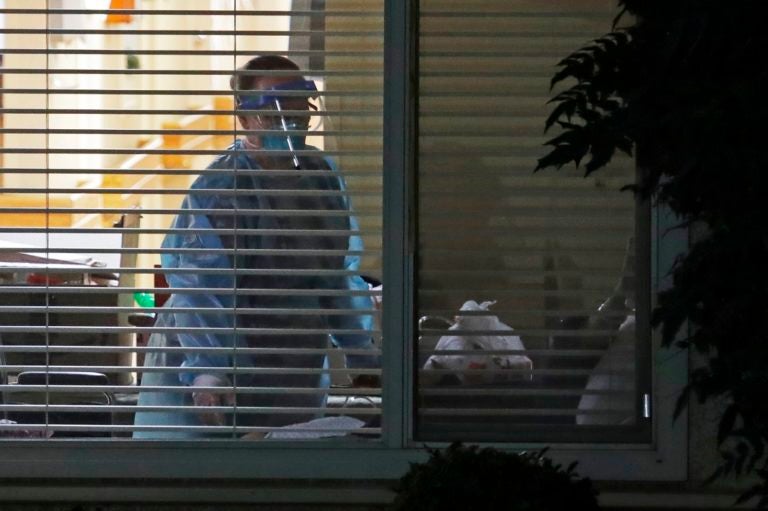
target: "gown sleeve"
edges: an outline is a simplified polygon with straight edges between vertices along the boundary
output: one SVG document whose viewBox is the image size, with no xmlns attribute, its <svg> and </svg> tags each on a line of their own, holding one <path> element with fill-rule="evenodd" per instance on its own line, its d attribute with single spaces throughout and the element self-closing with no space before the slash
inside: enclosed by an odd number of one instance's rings
<svg viewBox="0 0 768 511">
<path fill-rule="evenodd" d="M 162 266 L 166 272 L 166 279 L 172 294 L 165 308 L 172 307 L 166 314 L 172 315 L 169 322 L 178 330 L 175 334 L 179 345 L 190 350 L 185 352 L 182 367 L 191 369 L 178 373 L 182 384 L 191 385 L 196 377 L 207 372 L 202 368 L 225 368 L 233 366 L 230 354 L 195 351 L 199 348 L 218 348 L 233 347 L 235 341 L 232 332 L 236 320 L 232 311 L 235 305 L 234 276 L 231 272 L 210 272 L 210 270 L 227 270 L 232 268 L 230 256 L 225 252 L 221 239 L 217 234 L 205 231 L 213 228 L 209 216 L 197 211 L 207 209 L 217 209 L 218 198 L 205 190 L 219 188 L 219 184 L 206 181 L 203 176 L 193 187 L 185 199 L 172 227 L 180 231 L 168 233 L 163 243 L 163 248 L 173 250 L 162 254 Z M 226 383 L 228 379 L 225 371 L 212 371 L 213 375 Z M 194 310 L 182 311 L 176 309 L 201 309 L 210 309 L 209 312 Z"/>
<path fill-rule="evenodd" d="M 333 334 L 331 339 L 335 346 L 344 349 L 374 349 L 371 335 L 373 328 L 373 316 L 375 310 L 372 298 L 366 295 L 346 296 L 335 297 L 333 307 L 340 309 L 353 309 L 359 314 L 331 315 L 329 321 L 333 329 L 357 331 L 354 333 Z M 358 272 L 360 265 L 360 256 L 353 252 L 362 252 L 364 247 L 362 238 L 357 233 L 349 236 L 348 250 L 352 253 L 346 255 L 344 261 L 344 270 Z M 345 356 L 348 368 L 379 368 L 381 363 L 379 355 L 371 354 L 354 354 Z M 353 291 L 368 291 L 368 284 L 358 275 L 344 277 L 344 288 Z M 350 211 L 349 222 L 350 231 L 359 232 L 359 225 L 356 217 L 352 213 L 352 208 L 346 196 L 343 200 L 346 210 Z M 346 190 L 346 186 L 342 176 L 338 176 L 340 191 Z M 335 172 L 336 168 L 332 161 L 326 160 Z"/>
</svg>

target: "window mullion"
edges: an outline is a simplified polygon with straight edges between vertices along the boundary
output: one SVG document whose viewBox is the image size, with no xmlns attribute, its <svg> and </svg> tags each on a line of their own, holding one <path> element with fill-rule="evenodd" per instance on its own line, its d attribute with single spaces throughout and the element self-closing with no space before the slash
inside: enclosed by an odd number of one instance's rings
<svg viewBox="0 0 768 511">
<path fill-rule="evenodd" d="M 403 447 L 409 435 L 412 405 L 411 381 L 412 363 L 409 353 L 412 325 L 411 300 L 413 233 L 409 220 L 415 217 L 411 212 L 413 154 L 415 109 L 413 103 L 415 86 L 412 82 L 414 59 L 414 0 L 392 0 L 385 3 L 385 49 L 384 74 L 389 78 L 385 81 L 384 98 L 384 198 L 383 209 L 384 227 L 383 240 L 385 248 L 383 274 L 386 285 L 383 290 L 383 329 L 385 337 L 383 356 L 384 377 L 383 382 L 384 421 L 385 442 L 390 447 Z"/>
</svg>

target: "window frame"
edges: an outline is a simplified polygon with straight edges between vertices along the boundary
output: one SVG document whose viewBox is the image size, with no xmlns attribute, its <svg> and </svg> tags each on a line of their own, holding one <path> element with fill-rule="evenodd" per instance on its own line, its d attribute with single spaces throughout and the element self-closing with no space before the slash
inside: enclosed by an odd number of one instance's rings
<svg viewBox="0 0 768 511">
<path fill-rule="evenodd" d="M 379 441 L 333 443 L 321 442 L 275 442 L 247 445 L 239 442 L 141 441 L 132 440 L 12 441 L 4 442 L 4 460 L 0 475 L 6 481 L 0 497 L 14 495 L 14 500 L 80 499 L 87 500 L 169 500 L 273 502 L 383 502 L 392 495 L 379 484 L 362 485 L 347 492 L 317 484 L 298 492 L 286 492 L 268 481 L 385 481 L 399 478 L 411 463 L 426 459 L 424 444 L 413 440 L 412 343 L 414 336 L 412 305 L 414 247 L 414 187 L 416 127 L 416 64 L 418 0 L 387 0 L 385 4 L 384 75 L 384 219 L 384 304 L 382 326 L 388 340 L 383 350 L 383 435 Z M 672 417 L 677 395 L 687 379 L 687 357 L 673 350 L 661 349 L 658 335 L 653 333 L 653 441 L 647 444 L 601 445 L 555 445 L 548 454 L 564 464 L 577 459 L 579 473 L 597 480 L 683 480 L 687 471 L 687 419 L 684 413 L 673 422 Z M 687 247 L 687 232 L 667 229 L 673 222 L 668 212 L 654 208 L 651 219 L 652 252 L 651 267 L 652 293 L 665 285 L 672 262 Z M 534 447 L 534 444 L 484 444 L 514 451 Z M 191 492 L 178 480 L 198 479 L 203 483 Z M 243 489 L 234 492 L 223 480 Z M 145 481 L 140 485 L 118 481 L 137 481 Z M 71 480 L 82 480 L 82 484 L 70 485 Z M 144 486 L 155 489 L 146 494 Z M 446 444 L 430 443 L 431 448 Z M 103 482 L 114 478 L 115 484 Z"/>
</svg>

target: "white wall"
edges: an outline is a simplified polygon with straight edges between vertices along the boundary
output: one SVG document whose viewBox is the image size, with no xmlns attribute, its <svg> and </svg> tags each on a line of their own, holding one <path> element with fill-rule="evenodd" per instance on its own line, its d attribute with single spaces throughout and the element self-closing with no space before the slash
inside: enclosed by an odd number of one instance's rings
<svg viewBox="0 0 768 511">
<path fill-rule="evenodd" d="M 34 75 L 11 73 L 6 73 L 3 78 L 3 85 L 5 89 L 25 88 L 45 89 L 46 84 L 45 75 Z M 3 142 L 4 146 L 11 149 L 20 148 L 41 149 L 45 148 L 45 135 L 5 133 Z M 5 153 L 3 163 L 5 168 L 45 168 L 46 159 L 44 154 L 17 154 Z M 45 108 L 45 98 L 43 94 L 16 94 L 4 93 L 3 98 L 5 108 Z M 45 117 L 38 115 L 5 113 L 4 118 L 4 127 L 8 129 L 45 128 Z M 8 69 L 45 68 L 45 56 L 7 53 L 4 56 L 4 67 Z M 44 35 L 32 34 L 6 34 L 5 48 L 10 49 L 35 48 L 45 48 L 46 40 Z M 5 15 L 5 27 L 10 28 L 19 28 L 46 25 L 45 14 L 22 14 L 10 13 Z M 4 187 L 45 187 L 45 176 L 27 176 L 7 173 L 4 177 Z M 41 1 L 15 0 L 6 0 L 6 8 L 21 8 L 41 5 Z"/>
<path fill-rule="evenodd" d="M 103 87 L 101 76 L 88 74 L 50 74 L 47 82 L 45 74 L 27 74 L 11 73 L 4 76 L 4 87 L 9 88 L 40 89 L 41 93 L 3 94 L 5 108 L 55 109 L 60 108 L 99 108 L 103 101 L 103 97 L 72 94 L 45 94 L 46 87 L 59 91 Z M 98 69 L 106 66 L 100 55 L 42 55 L 46 48 L 78 50 L 88 48 L 104 48 L 104 37 L 100 35 L 47 37 L 43 34 L 5 34 L 4 47 L 12 49 L 38 49 L 42 54 L 4 54 L 4 67 L 15 69 Z M 4 180 L 4 187 L 70 187 L 94 178 L 92 171 L 101 168 L 104 159 L 100 155 L 41 154 L 6 154 L 3 163 L 7 168 L 54 169 L 83 169 L 84 173 L 38 175 L 7 174 Z M 10 148 L 79 148 L 83 149 L 103 147 L 103 138 L 99 135 L 63 134 L 21 134 L 7 133 L 3 144 Z M 102 127 L 101 116 L 87 115 L 51 115 L 47 118 L 42 114 L 6 114 L 4 118 L 5 127 L 11 129 L 33 128 L 38 129 L 90 129 Z M 5 16 L 5 26 L 9 28 L 39 28 L 44 27 L 97 28 L 101 21 L 97 15 L 79 15 L 47 16 L 43 13 L 27 14 L 10 13 Z M 102 8 L 109 0 L 59 0 L 49 3 L 50 8 Z M 6 8 L 46 8 L 45 0 L 5 0 Z"/>
</svg>

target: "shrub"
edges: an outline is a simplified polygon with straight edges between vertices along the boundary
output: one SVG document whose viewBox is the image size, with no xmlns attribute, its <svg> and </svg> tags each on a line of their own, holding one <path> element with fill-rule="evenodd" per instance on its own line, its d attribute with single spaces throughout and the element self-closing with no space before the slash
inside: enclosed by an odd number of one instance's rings
<svg viewBox="0 0 768 511">
<path fill-rule="evenodd" d="M 463 510 L 558 511 L 569 509 L 587 511 L 599 509 L 596 498 L 597 494 L 589 479 L 579 477 L 575 472 L 575 462 L 566 468 L 555 464 L 545 456 L 546 450 L 517 453 L 504 452 L 493 448 L 479 448 L 475 446 L 464 446 L 457 441 L 444 450 L 429 450 L 430 458 L 426 462 L 412 464 L 410 469 L 400 480 L 395 490 L 397 494 L 393 508 L 398 511 Z"/>
</svg>

